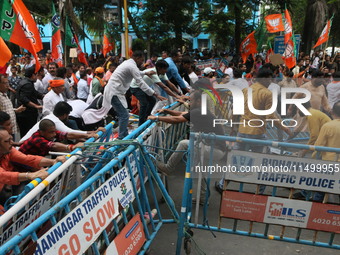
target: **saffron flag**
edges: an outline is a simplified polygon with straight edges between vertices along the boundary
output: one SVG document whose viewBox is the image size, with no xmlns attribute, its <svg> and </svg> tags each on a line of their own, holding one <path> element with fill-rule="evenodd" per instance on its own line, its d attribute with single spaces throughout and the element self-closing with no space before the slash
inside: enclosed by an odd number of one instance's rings
<svg viewBox="0 0 340 255">
<path fill-rule="evenodd" d="M 248 35 L 242 42 L 240 46 L 240 51 L 244 64 L 246 61 L 247 57 L 251 54 L 253 54 L 257 52 L 257 43 L 255 37 L 255 31 L 254 31 Z"/>
<path fill-rule="evenodd" d="M 282 15 L 283 14 L 270 14 L 272 15 L 267 15 L 265 18 L 266 26 L 269 33 L 274 33 L 282 31 L 286 30 L 285 29 L 283 24 Z"/>
<path fill-rule="evenodd" d="M 103 54 L 105 58 L 107 54 L 107 53 L 114 49 L 113 45 L 110 41 L 108 35 L 106 27 L 105 28 L 103 39 Z"/>
<path fill-rule="evenodd" d="M 83 52 L 79 42 L 78 38 L 75 33 L 75 32 L 72 27 L 68 19 L 65 20 L 67 20 L 66 24 L 67 23 L 68 28 L 65 28 L 70 31 L 70 33 L 68 32 L 67 31 L 66 36 L 72 36 L 72 39 L 68 38 L 66 41 L 67 44 L 71 44 L 67 46 L 73 45 L 71 46 L 76 46 L 77 50 L 78 61 L 81 63 L 86 64 L 84 65 L 88 66 L 88 63 L 85 56 L 85 53 Z"/>
<path fill-rule="evenodd" d="M 314 46 L 313 48 L 315 48 L 320 45 L 328 41 L 329 37 L 329 35 L 331 27 L 332 20 L 333 16 L 327 23 L 322 32 L 317 42 Z"/>
<path fill-rule="evenodd" d="M 8 47 L 7 46 L 2 38 L 0 36 L 0 47 L 1 51 L 0 58 L 0 67 L 4 67 L 6 64 L 11 58 L 12 54 Z"/>
<path fill-rule="evenodd" d="M 39 32 L 36 24 L 33 18 L 21 0 L 3 0 L 0 6 L 0 37 L 7 41 L 14 43 L 27 50 L 33 55 L 36 61 L 36 71 L 40 70 L 40 64 L 37 58 L 37 53 L 43 48 Z"/>
<path fill-rule="evenodd" d="M 293 38 L 295 37 L 291 37 L 286 46 L 285 51 L 283 55 L 284 57 L 285 64 L 289 69 L 293 68 L 296 64 L 296 61 L 294 43 Z"/>
<path fill-rule="evenodd" d="M 53 61 L 57 63 L 59 67 L 62 67 L 63 65 L 63 54 L 62 56 L 63 51 L 61 38 L 60 23 L 60 18 L 58 14 L 56 13 L 55 8 L 53 2 L 52 3 L 52 18 L 51 22 L 52 32 L 52 53 L 51 53 Z"/>
<path fill-rule="evenodd" d="M 284 39 L 284 44 L 287 44 L 290 39 L 291 39 L 293 31 L 292 27 L 292 23 L 290 15 L 287 9 L 286 8 L 285 13 L 284 25 L 285 31 L 284 29 L 285 34 Z"/>
</svg>

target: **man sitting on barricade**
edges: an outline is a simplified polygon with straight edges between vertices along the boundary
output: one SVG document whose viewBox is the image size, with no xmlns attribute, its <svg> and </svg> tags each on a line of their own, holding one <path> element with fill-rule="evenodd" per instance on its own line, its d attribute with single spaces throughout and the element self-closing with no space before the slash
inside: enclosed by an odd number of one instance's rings
<svg viewBox="0 0 340 255">
<path fill-rule="evenodd" d="M 48 155 L 50 151 L 66 152 L 70 152 L 77 148 L 85 146 L 83 143 L 72 144 L 68 144 L 60 143 L 63 141 L 75 139 L 77 140 L 85 138 L 89 138 L 88 134 L 71 133 L 61 132 L 56 130 L 56 126 L 54 122 L 47 119 L 43 119 L 39 124 L 39 130 L 37 131 L 28 139 L 21 145 L 19 150 L 23 153 L 28 154 L 44 156 Z"/>
<path fill-rule="evenodd" d="M 24 154 L 12 147 L 12 138 L 6 129 L 0 126 L 0 206 L 3 206 L 7 199 L 14 194 L 12 190 L 12 185 L 18 185 L 22 182 L 33 180 L 36 178 L 44 179 L 49 175 L 45 168 L 41 169 L 43 167 L 51 166 L 57 162 L 65 162 L 66 158 L 64 156 L 58 157 L 55 159 L 50 159 L 39 156 L 27 155 Z M 20 172 L 21 169 L 25 172 Z M 30 167 L 28 171 L 27 167 Z M 14 171 L 15 168 L 18 171 Z"/>
</svg>

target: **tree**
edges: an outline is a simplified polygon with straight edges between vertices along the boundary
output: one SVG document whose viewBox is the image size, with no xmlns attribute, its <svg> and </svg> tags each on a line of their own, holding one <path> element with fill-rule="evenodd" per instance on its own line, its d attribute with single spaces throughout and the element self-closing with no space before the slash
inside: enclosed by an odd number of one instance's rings
<svg viewBox="0 0 340 255">
<path fill-rule="evenodd" d="M 326 23 L 326 21 L 329 17 L 328 16 L 328 8 L 326 3 L 325 0 L 308 0 L 308 2 L 306 10 L 306 16 L 304 26 L 302 40 L 304 43 L 301 48 L 302 48 L 302 51 L 306 52 L 310 52 L 314 43 L 315 43 L 322 30 Z"/>
</svg>

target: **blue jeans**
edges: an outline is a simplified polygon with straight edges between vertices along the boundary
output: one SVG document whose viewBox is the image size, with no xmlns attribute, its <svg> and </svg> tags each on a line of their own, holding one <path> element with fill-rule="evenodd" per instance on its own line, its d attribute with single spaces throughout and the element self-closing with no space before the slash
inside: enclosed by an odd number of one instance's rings
<svg viewBox="0 0 340 255">
<path fill-rule="evenodd" d="M 129 114 L 128 110 L 124 107 L 120 101 L 117 96 L 113 96 L 111 102 L 111 104 L 116 113 L 118 117 L 119 130 L 119 134 L 118 139 L 122 139 L 128 135 L 128 130 Z"/>
<path fill-rule="evenodd" d="M 151 96 L 149 96 L 139 88 L 131 88 L 131 93 L 139 100 L 140 104 L 139 124 L 139 126 L 143 124 L 147 119 L 147 117 L 151 114 L 152 110 L 156 103 L 156 101 L 155 97 Z"/>
</svg>

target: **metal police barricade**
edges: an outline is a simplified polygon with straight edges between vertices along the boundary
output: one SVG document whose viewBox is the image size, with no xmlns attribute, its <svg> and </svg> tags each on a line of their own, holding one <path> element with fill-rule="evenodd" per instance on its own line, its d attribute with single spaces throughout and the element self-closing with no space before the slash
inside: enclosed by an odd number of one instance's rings
<svg viewBox="0 0 340 255">
<path fill-rule="evenodd" d="M 161 135 L 169 131 L 156 131 L 157 125 L 148 121 L 121 141 L 100 143 L 88 143 L 85 151 L 92 147 L 97 150 L 90 150 L 98 153 L 98 148 L 102 152 L 99 157 L 95 152 L 85 157 L 89 159 L 93 158 L 98 160 L 89 163 L 92 167 L 86 181 L 63 198 L 49 210 L 39 217 L 17 235 L 0 247 L 0 254 L 12 251 L 16 254 L 28 253 L 43 254 L 52 254 L 70 251 L 74 254 L 82 253 L 87 250 L 91 253 L 98 254 L 106 250 L 107 254 L 121 253 L 121 249 L 132 251 L 141 250 L 145 252 L 163 223 L 174 223 L 174 219 L 178 220 L 178 214 L 150 160 L 150 153 L 145 149 L 156 150 L 161 148 L 164 139 Z M 157 185 L 174 218 L 166 220 L 162 218 L 159 208 L 154 185 Z M 167 142 L 167 146 L 176 146 L 176 137 L 180 137 L 177 130 L 167 128 L 173 133 L 173 137 Z M 146 193 L 146 180 L 149 180 L 148 190 L 153 195 L 149 199 Z M 124 231 L 132 232 L 130 238 L 126 239 Z M 138 135 L 138 143 L 128 140 Z M 147 143 L 147 147 L 141 147 L 139 143 Z M 168 107 L 177 107 L 181 105 L 176 103 Z M 33 241 L 27 241 L 30 235 Z M 149 200 L 152 200 L 153 210 Z M 157 214 L 157 220 L 152 219 Z"/>
<path fill-rule="evenodd" d="M 0 238 L 0 245 L 2 245 L 17 234 L 28 225 L 45 212 L 67 194 L 74 190 L 77 186 L 76 184 L 80 182 L 77 178 L 82 174 L 84 175 L 87 173 L 81 173 L 82 169 L 77 162 L 80 161 L 85 164 L 89 164 L 91 162 L 85 162 L 82 157 L 82 150 L 78 148 L 67 155 L 67 159 L 65 163 L 58 163 L 48 169 L 49 175 L 46 179 L 42 181 L 38 178 L 26 185 L 24 191 L 17 196 L 13 196 L 6 202 L 7 210 L 0 218 L 0 227 L 1 231 Z M 106 132 L 98 132 L 98 141 L 109 141 L 112 131 L 113 122 L 105 126 Z M 95 138 L 91 138 L 86 141 L 91 142 L 95 141 Z"/>
<path fill-rule="evenodd" d="M 201 153 L 194 151 L 202 139 L 207 139 L 214 143 L 218 141 L 236 142 L 259 146 L 269 146 L 287 149 L 305 149 L 320 152 L 334 152 L 339 157 L 340 148 L 333 148 L 244 138 L 206 134 L 190 133 L 189 159 L 187 164 L 176 250 L 176 254 L 180 254 L 184 238 L 184 247 L 189 255 L 191 249 L 192 229 L 199 229 L 246 236 L 336 249 L 340 249 L 340 207 L 339 203 L 340 185 L 339 179 L 340 161 L 327 161 L 240 151 L 230 150 L 221 162 L 212 161 L 214 146 L 211 146 L 208 162 L 203 165 L 201 159 Z M 220 172 L 217 176 L 219 181 L 223 177 L 223 190 L 220 199 L 220 210 L 215 226 L 211 226 L 212 219 L 207 216 L 213 214 L 209 211 L 210 181 L 214 172 Z M 197 201 L 195 211 L 192 207 L 193 188 L 193 175 L 199 171 L 198 181 L 202 180 L 202 173 L 206 174 L 206 188 L 202 222 L 198 219 L 199 209 L 199 200 Z M 293 194 L 295 190 L 301 190 L 306 196 L 305 200 L 293 199 Z M 196 198 L 199 199 L 200 186 L 198 183 L 198 191 Z"/>
<path fill-rule="evenodd" d="M 165 220 L 163 219 L 158 205 L 155 184 L 159 187 L 161 193 L 169 206 L 174 218 L 178 220 L 178 214 L 157 173 L 146 149 L 141 145 L 143 138 L 149 130 L 147 129 L 135 140 L 126 140 L 109 143 L 113 148 L 119 146 L 122 150 L 112 155 L 113 159 L 95 174 L 9 241 L 0 248 L 0 254 L 4 254 L 13 249 L 16 254 L 21 254 L 25 252 L 39 254 L 60 254 L 70 252 L 74 254 L 81 254 L 88 250 L 95 254 L 122 254 L 127 251 L 133 254 L 141 249 L 143 254 L 148 247 Z M 139 185 L 133 177 L 133 171 L 127 156 L 133 154 L 137 161 L 136 148 L 140 150 L 140 154 L 147 167 L 146 171 L 137 165 L 138 176 L 140 180 Z M 32 243 L 25 250 L 20 249 L 18 244 L 31 235 Z M 38 234 L 38 229 L 46 222 L 50 222 L 51 228 L 43 234 Z M 149 180 L 148 190 L 152 194 L 149 199 L 146 192 L 147 185 L 143 183 L 146 176 Z M 151 209 L 151 201 L 156 210 Z M 157 220 L 152 219 L 157 212 Z M 58 220 L 60 213 L 64 217 Z M 172 218 L 166 222 L 175 222 Z M 125 160 L 126 166 L 122 167 Z M 75 199 L 77 204 L 72 204 Z"/>
</svg>

